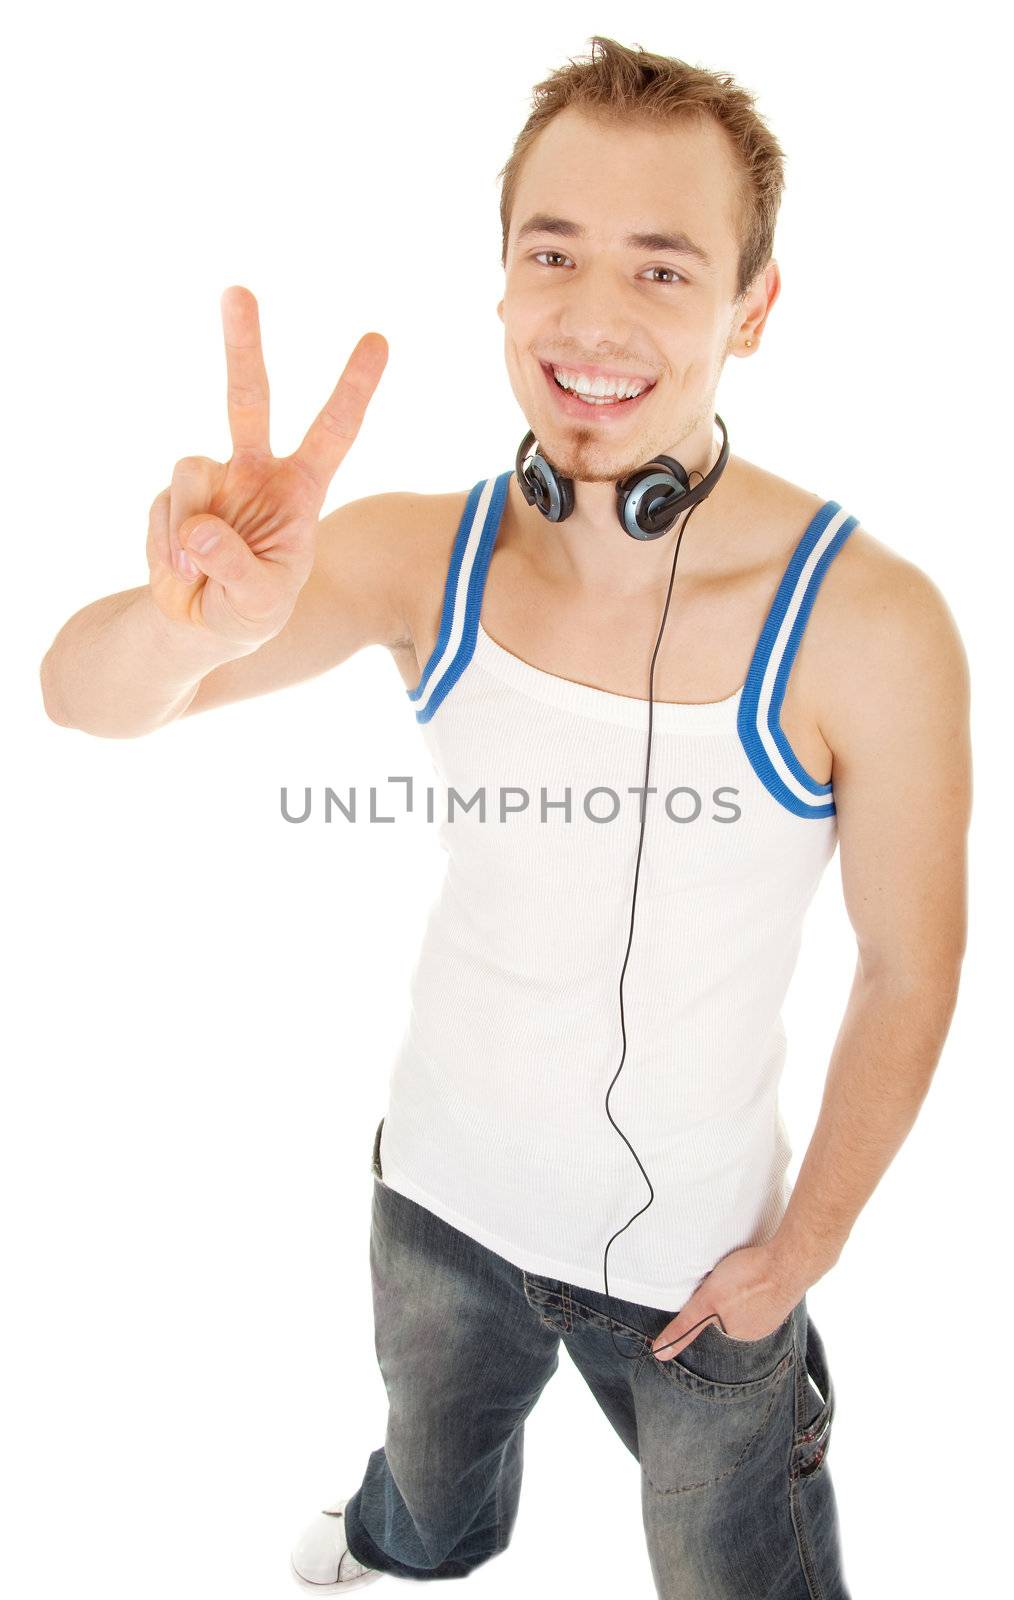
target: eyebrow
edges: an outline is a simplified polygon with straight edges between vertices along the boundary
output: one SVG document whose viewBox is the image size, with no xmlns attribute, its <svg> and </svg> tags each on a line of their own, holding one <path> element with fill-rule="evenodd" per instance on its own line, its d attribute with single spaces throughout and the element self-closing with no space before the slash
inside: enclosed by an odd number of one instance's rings
<svg viewBox="0 0 1014 1600">
<path fill-rule="evenodd" d="M 682 231 L 674 232 L 649 232 L 628 234 L 625 243 L 628 248 L 651 251 L 663 251 L 693 257 L 706 268 L 713 269 L 713 263 L 709 254 Z M 530 217 L 520 228 L 517 235 L 518 241 L 532 234 L 552 234 L 569 238 L 580 238 L 585 236 L 586 230 L 578 223 L 546 213 L 537 213 Z"/>
</svg>

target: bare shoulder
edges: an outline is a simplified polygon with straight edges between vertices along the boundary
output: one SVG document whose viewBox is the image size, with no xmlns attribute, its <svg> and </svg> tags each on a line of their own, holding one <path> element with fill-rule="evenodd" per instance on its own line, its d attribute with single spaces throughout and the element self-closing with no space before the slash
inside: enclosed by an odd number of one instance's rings
<svg viewBox="0 0 1014 1600">
<path fill-rule="evenodd" d="M 929 715 L 961 716 L 968 696 L 968 664 L 957 624 L 941 589 L 924 569 L 893 547 L 888 536 L 855 525 L 827 567 L 805 627 L 789 683 L 785 713 L 802 729 L 816 728 L 828 751 L 837 757 L 858 735 L 884 738 L 892 718 L 903 718 L 923 702 Z M 751 500 L 759 507 L 778 569 L 827 497 L 748 464 L 744 480 Z"/>
<path fill-rule="evenodd" d="M 925 571 L 890 545 L 888 540 L 859 525 L 852 530 L 828 567 L 820 586 L 820 597 L 805 631 L 819 641 L 821 656 L 854 652 L 858 642 L 874 647 L 881 665 L 892 653 L 897 658 L 920 639 L 929 650 L 948 641 L 960 641 L 956 625 L 942 591 Z M 750 464 L 748 482 L 751 493 L 784 531 L 790 544 L 827 500 L 820 495 Z"/>
<path fill-rule="evenodd" d="M 427 614 L 432 590 L 441 593 L 458 522 L 468 495 L 467 491 L 429 494 L 415 491 L 387 491 L 345 503 L 320 520 L 315 576 L 321 589 L 328 591 L 336 608 L 342 609 L 347 594 L 355 593 L 361 606 L 370 595 L 383 607 L 383 618 L 374 628 L 374 637 L 398 656 L 413 656 L 416 638 L 416 617 Z"/>
<path fill-rule="evenodd" d="M 866 652 L 872 672 L 894 665 L 900 667 L 916 652 L 921 666 L 937 655 L 963 650 L 957 625 L 943 591 L 923 568 L 862 526 L 854 528 L 828 570 L 824 584 L 834 592 L 835 604 L 823 607 L 822 620 L 829 648 L 840 661 L 848 652 L 855 670 L 859 669 L 858 651 Z"/>
<path fill-rule="evenodd" d="M 400 613 L 404 627 L 391 647 L 395 663 L 407 687 L 414 687 L 435 644 L 439 629 L 445 590 L 455 539 L 470 491 L 466 490 L 431 493 L 406 492 L 390 497 L 399 503 L 394 509 L 406 535 L 402 540 L 399 573 Z"/>
<path fill-rule="evenodd" d="M 862 724 L 869 728 L 914 715 L 921 704 L 932 714 L 955 716 L 967 702 L 969 690 L 968 660 L 956 621 L 941 588 L 923 568 L 866 528 L 857 525 L 849 535 L 828 568 L 806 632 L 810 635 L 809 662 L 820 664 L 820 688 L 816 693 L 821 731 L 832 751 L 838 750 Z"/>
</svg>

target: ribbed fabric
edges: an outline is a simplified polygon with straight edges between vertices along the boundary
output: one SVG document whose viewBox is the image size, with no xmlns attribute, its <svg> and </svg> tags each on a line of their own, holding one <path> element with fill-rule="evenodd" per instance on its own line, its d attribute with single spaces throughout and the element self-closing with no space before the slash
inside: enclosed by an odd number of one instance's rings
<svg viewBox="0 0 1014 1600">
<path fill-rule="evenodd" d="M 392 1070 L 380 1155 L 385 1182 L 520 1267 L 582 1287 L 602 1290 L 605 1243 L 650 1199 L 643 1175 L 606 1113 L 605 1096 L 623 1053 L 618 985 L 629 931 L 647 736 L 648 700 L 616 695 L 544 672 L 517 658 L 487 635 L 479 620 L 484 585 L 511 474 L 476 483 L 461 519 L 446 581 L 440 635 L 411 699 L 442 784 L 439 832 L 449 859 L 412 975 L 410 1019 Z M 654 1202 L 609 1247 L 609 1291 L 622 1299 L 677 1309 L 724 1254 L 772 1236 L 785 1209 L 790 1148 L 777 1100 L 786 1042 L 780 1011 L 797 955 L 804 914 L 838 839 L 832 792 L 803 769 L 777 721 L 791 664 L 826 567 L 858 522 L 830 500 L 816 513 L 786 568 L 740 691 L 719 703 L 654 705 L 648 804 L 631 949 L 622 989 L 628 1048 L 608 1108 L 652 1179 Z"/>
</svg>

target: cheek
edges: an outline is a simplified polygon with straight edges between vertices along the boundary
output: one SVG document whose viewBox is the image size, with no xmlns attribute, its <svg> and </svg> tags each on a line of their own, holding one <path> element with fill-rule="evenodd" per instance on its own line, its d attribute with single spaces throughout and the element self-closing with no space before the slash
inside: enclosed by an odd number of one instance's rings
<svg viewBox="0 0 1014 1600">
<path fill-rule="evenodd" d="M 512 374 L 522 377 L 525 367 L 525 362 L 513 328 L 510 332 L 505 330 L 504 349 L 507 362 Z"/>
</svg>

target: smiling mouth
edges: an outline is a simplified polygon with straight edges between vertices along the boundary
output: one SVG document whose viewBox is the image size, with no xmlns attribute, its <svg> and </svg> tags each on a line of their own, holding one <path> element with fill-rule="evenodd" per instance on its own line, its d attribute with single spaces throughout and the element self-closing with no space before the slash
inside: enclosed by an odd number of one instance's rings
<svg viewBox="0 0 1014 1600">
<path fill-rule="evenodd" d="M 637 395 L 621 398 L 614 396 L 587 396 L 559 382 L 551 365 L 540 363 L 547 380 L 562 398 L 568 401 L 574 409 L 581 407 L 589 412 L 635 406 L 651 393 L 655 386 L 654 382 L 647 384 Z"/>
</svg>

